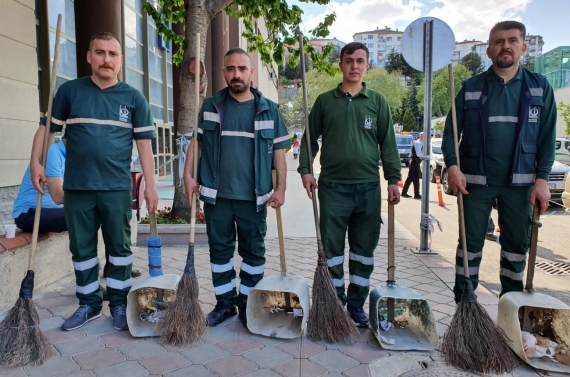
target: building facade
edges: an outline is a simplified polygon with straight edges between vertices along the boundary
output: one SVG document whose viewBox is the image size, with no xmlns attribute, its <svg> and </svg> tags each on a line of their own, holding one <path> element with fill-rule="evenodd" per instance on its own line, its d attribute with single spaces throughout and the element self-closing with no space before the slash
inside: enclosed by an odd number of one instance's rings
<svg viewBox="0 0 570 377">
<path fill-rule="evenodd" d="M 559 46 L 552 50 L 547 52 L 536 58 L 535 63 L 535 72 L 545 75 L 552 86 L 555 90 L 561 88 L 570 87 L 570 46 Z"/>
<path fill-rule="evenodd" d="M 86 58 L 90 36 L 98 32 L 109 31 L 116 35 L 122 43 L 124 62 L 119 78 L 141 91 L 149 101 L 157 132 L 157 138 L 153 143 L 156 169 L 155 173 L 159 178 L 172 176 L 172 159 L 175 147 L 174 125 L 177 121 L 177 69 L 172 63 L 172 48 L 157 34 L 155 22 L 143 10 L 143 0 L 108 0 L 88 1 L 58 0 L 3 0 L 3 9 L 0 13 L 0 50 L 4 52 L 0 71 L 0 225 L 11 220 L 12 207 L 22 178 L 29 162 L 32 142 L 40 118 L 47 110 L 57 19 L 58 14 L 62 14 L 62 32 L 56 89 L 66 81 L 91 74 Z M 209 79 L 208 96 L 226 86 L 222 73 L 224 53 L 231 47 L 241 47 L 247 50 L 247 42 L 241 36 L 244 27 L 241 21 L 222 13 L 212 21 L 208 34 L 205 67 Z M 253 86 L 263 92 L 266 97 L 277 101 L 277 65 L 262 63 L 256 52 L 251 56 L 254 69 Z M 255 25 L 257 33 L 268 35 L 263 22 L 256 20 Z"/>
<path fill-rule="evenodd" d="M 394 30 L 386 26 L 383 30 L 378 28 L 375 30 L 356 33 L 353 36 L 353 41 L 363 43 L 369 48 L 369 63 L 374 66 L 383 67 L 385 63 L 386 58 L 393 49 L 396 52 L 401 52 L 401 40 L 403 32 L 398 31 L 398 29 Z"/>
<path fill-rule="evenodd" d="M 526 54 L 536 59 L 537 57 L 542 55 L 544 42 L 543 37 L 539 35 L 527 35 L 525 38 L 525 43 L 527 47 L 527 52 Z M 480 56 L 483 66 L 485 70 L 489 68 L 492 64 L 486 52 L 488 45 L 488 41 L 484 43 L 481 42 L 473 46 L 473 52 L 475 52 Z M 524 56 L 521 58 L 524 59 Z"/>
<path fill-rule="evenodd" d="M 321 38 L 310 39 L 309 43 L 316 48 L 320 47 L 321 52 L 323 47 L 330 44 L 334 45 L 336 50 L 340 52 L 340 50 L 347 44 L 344 42 L 339 40 L 335 38 L 327 38 L 329 39 Z"/>
</svg>

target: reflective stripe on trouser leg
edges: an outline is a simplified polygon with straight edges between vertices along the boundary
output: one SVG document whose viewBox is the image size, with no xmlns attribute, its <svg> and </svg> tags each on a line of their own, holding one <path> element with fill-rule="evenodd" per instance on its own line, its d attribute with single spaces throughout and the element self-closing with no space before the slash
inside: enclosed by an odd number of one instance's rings
<svg viewBox="0 0 570 377">
<path fill-rule="evenodd" d="M 526 265 L 526 257 L 530 244 L 530 236 L 532 225 L 532 208 L 529 203 L 530 187 L 506 187 L 501 189 L 498 200 L 500 233 L 501 255 L 500 269 L 501 295 L 508 292 L 517 291 L 522 291 L 524 287 L 524 273 Z"/>
<path fill-rule="evenodd" d="M 216 300 L 227 305 L 234 305 L 236 298 L 236 273 L 234 269 L 234 256 L 236 234 L 234 221 L 230 201 L 224 198 L 217 198 L 216 204 L 212 204 L 204 203 L 204 212 L 207 219 L 207 229 L 210 257 L 210 263 L 212 271 L 212 278 Z"/>
<path fill-rule="evenodd" d="M 76 284 L 76 296 L 78 297 L 80 305 L 87 305 L 97 310 L 102 310 L 102 294 L 99 288 L 99 268 L 97 250 L 98 232 L 100 221 L 99 213 L 96 208 L 97 199 L 96 192 L 92 191 L 75 191 L 67 190 L 64 196 L 64 206 L 66 221 L 68 225 L 68 234 L 71 254 L 75 272 Z"/>
<path fill-rule="evenodd" d="M 344 185 L 321 181 L 319 181 L 319 188 L 318 193 L 320 212 L 320 229 L 325 253 L 328 261 L 330 274 L 338 296 L 344 306 L 347 301 L 343 264 L 337 262 L 344 257 L 345 245 L 345 238 L 350 216 L 354 208 L 351 185 Z"/>
<path fill-rule="evenodd" d="M 131 274 L 132 266 L 132 253 L 130 247 L 131 234 L 130 223 L 132 215 L 132 194 L 130 190 L 126 191 L 102 191 L 98 192 L 98 198 L 97 207 L 101 216 L 101 229 L 105 245 L 106 251 L 109 255 L 109 266 L 106 277 L 107 295 L 109 302 L 109 306 L 113 307 L 127 303 L 127 296 L 132 284 Z"/>
<path fill-rule="evenodd" d="M 263 278 L 265 263 L 265 247 L 264 240 L 267 230 L 266 220 L 267 212 L 266 208 L 258 212 L 256 206 L 255 202 L 235 200 L 232 200 L 232 204 L 233 212 L 236 223 L 238 242 L 238 252 L 242 259 L 239 275 L 240 279 L 240 285 L 237 300 L 238 305 L 246 300 L 252 288 Z"/>
<path fill-rule="evenodd" d="M 374 268 L 374 252 L 378 244 L 380 232 L 380 192 L 378 183 L 354 184 L 354 195 L 355 207 L 349 221 L 348 231 L 349 255 L 349 276 L 350 283 L 347 290 L 347 295 L 348 305 L 357 308 L 362 308 L 369 294 L 370 278 Z"/>
</svg>

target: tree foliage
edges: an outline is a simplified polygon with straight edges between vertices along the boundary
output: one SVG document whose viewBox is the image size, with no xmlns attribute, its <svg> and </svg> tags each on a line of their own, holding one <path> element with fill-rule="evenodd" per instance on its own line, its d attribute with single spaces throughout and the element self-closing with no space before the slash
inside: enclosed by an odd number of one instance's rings
<svg viewBox="0 0 570 377">
<path fill-rule="evenodd" d="M 558 104 L 557 108 L 559 112 L 559 114 L 563 119 L 565 123 L 566 127 L 565 128 L 564 133 L 568 138 L 570 135 L 570 104 L 566 104 L 562 101 Z"/>
<path fill-rule="evenodd" d="M 528 53 L 526 53 L 522 58 L 520 64 L 522 67 L 532 72 L 534 72 L 535 61 L 535 57 L 531 55 Z"/>
<path fill-rule="evenodd" d="M 461 60 L 461 64 L 465 66 L 471 73 L 473 75 L 475 75 L 481 73 L 484 69 L 481 58 L 476 52 L 471 52 L 463 57 Z"/>
<path fill-rule="evenodd" d="M 284 65 L 279 65 L 278 71 L 279 77 L 284 77 L 291 80 L 301 79 L 301 67 L 297 64 L 295 67 L 291 67 L 287 61 Z M 305 54 L 305 72 L 308 72 L 312 68 L 312 64 L 308 55 L 309 54 Z"/>
<path fill-rule="evenodd" d="M 403 117 L 402 125 L 404 131 L 416 131 L 417 126 L 417 122 L 416 119 L 412 113 L 412 111 L 408 108 L 405 113 Z"/>
<path fill-rule="evenodd" d="M 397 52 L 393 48 L 390 53 L 387 55 L 384 67 L 389 73 L 395 72 L 396 71 L 407 77 L 410 77 L 415 85 L 420 85 L 423 78 L 423 73 L 413 68 L 407 63 L 402 54 Z"/>
<path fill-rule="evenodd" d="M 439 117 L 447 114 L 451 105 L 450 99 L 448 70 L 447 66 L 435 72 L 434 71 L 432 85 L 432 117 Z M 458 93 L 461 88 L 462 82 L 466 80 L 472 76 L 471 72 L 462 64 L 459 64 L 454 67 L 453 71 L 455 95 Z M 424 84 L 418 88 L 417 100 L 419 109 L 423 113 L 424 111 Z"/>
</svg>

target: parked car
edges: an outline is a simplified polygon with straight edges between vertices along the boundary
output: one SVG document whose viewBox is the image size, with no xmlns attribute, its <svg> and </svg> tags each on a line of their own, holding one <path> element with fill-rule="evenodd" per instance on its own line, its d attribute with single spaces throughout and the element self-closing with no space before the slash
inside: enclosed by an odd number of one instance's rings
<svg viewBox="0 0 570 377">
<path fill-rule="evenodd" d="M 413 138 L 411 135 L 407 135 L 397 134 L 396 139 L 398 150 L 400 156 L 401 162 L 405 164 L 405 166 L 409 166 L 411 158 L 411 150 L 413 143 Z"/>
<path fill-rule="evenodd" d="M 441 177 L 441 172 L 443 164 L 443 156 L 441 148 L 442 140 L 441 138 L 431 139 L 430 167 L 430 181 L 435 184 L 436 180 L 436 177 L 439 176 Z M 421 165 L 422 172 L 423 174 L 423 162 Z"/>
<path fill-rule="evenodd" d="M 570 165 L 570 140 L 563 138 L 557 138 L 555 143 L 555 159 L 558 161 L 562 162 L 563 164 Z"/>
<path fill-rule="evenodd" d="M 570 214 L 570 179 L 566 176 L 565 183 L 565 188 L 562 194 L 562 203 L 566 209 L 566 213 Z"/>
<path fill-rule="evenodd" d="M 565 190 L 565 180 L 566 182 L 566 192 L 569 189 L 567 177 L 570 171 L 570 167 L 563 164 L 557 161 L 554 161 L 548 182 L 548 186 L 551 194 L 551 201 L 559 203 L 563 202 L 563 193 Z M 449 187 L 448 178 L 448 173 L 445 164 L 443 164 L 442 169 L 442 178 L 441 178 L 443 190 L 446 194 L 452 195 L 454 191 Z M 570 190 L 566 195 L 568 196 L 568 200 L 570 200 Z"/>
</svg>

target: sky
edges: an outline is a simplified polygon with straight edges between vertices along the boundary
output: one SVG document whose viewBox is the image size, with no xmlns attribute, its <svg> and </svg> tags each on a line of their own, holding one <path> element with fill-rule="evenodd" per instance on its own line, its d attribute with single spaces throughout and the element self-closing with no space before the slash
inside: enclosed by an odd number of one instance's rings
<svg viewBox="0 0 570 377">
<path fill-rule="evenodd" d="M 447 23 L 453 31 L 456 41 L 476 39 L 486 43 L 489 31 L 496 22 L 507 20 L 516 20 L 524 23 L 528 33 L 544 37 L 543 53 L 562 45 L 570 46 L 570 0 L 345 0 L 332 0 L 325 6 L 293 0 L 289 4 L 297 4 L 304 12 L 303 20 L 306 34 L 323 20 L 325 15 L 335 12 L 337 18 L 331 29 L 330 38 L 335 37 L 346 43 L 353 41 L 353 33 L 388 27 L 402 31 L 413 21 L 421 17 L 436 17 Z"/>
</svg>

